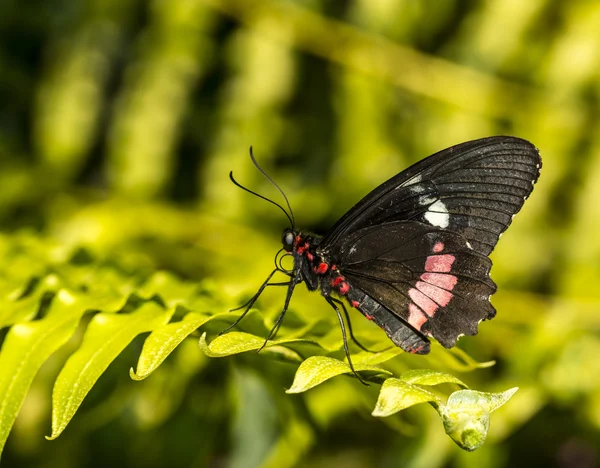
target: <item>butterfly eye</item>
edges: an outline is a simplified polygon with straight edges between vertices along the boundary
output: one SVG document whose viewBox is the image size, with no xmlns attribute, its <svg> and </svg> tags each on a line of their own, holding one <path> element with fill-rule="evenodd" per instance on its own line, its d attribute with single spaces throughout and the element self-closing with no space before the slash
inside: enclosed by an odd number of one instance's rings
<svg viewBox="0 0 600 468">
<path fill-rule="evenodd" d="M 288 252 L 291 252 L 293 248 L 294 238 L 294 234 L 291 230 L 287 229 L 283 232 L 282 239 L 283 248 Z"/>
</svg>

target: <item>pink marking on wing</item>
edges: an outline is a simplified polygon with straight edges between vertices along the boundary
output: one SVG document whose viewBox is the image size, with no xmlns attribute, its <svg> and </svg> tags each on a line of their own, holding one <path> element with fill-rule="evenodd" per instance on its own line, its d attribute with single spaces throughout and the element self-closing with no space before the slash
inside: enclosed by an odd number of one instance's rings
<svg viewBox="0 0 600 468">
<path fill-rule="evenodd" d="M 411 326 L 420 331 L 420 330 L 424 323 L 426 323 L 428 319 L 420 310 L 414 303 L 410 303 L 408 308 L 409 312 L 408 322 Z"/>
<path fill-rule="evenodd" d="M 438 272 L 442 273 L 451 271 L 451 267 L 455 260 L 455 255 L 445 254 L 443 255 L 438 255 L 428 256 L 426 260 L 425 267 L 426 272 Z"/>
<path fill-rule="evenodd" d="M 442 251 L 443 251 L 444 247 L 445 247 L 443 242 L 438 242 L 434 245 L 433 250 L 433 252 L 438 253 Z"/>
<path fill-rule="evenodd" d="M 458 281 L 457 277 L 453 275 L 436 273 L 424 273 L 419 277 L 424 281 L 433 285 L 444 289 L 450 291 L 454 288 Z"/>
<path fill-rule="evenodd" d="M 409 296 L 417 306 L 421 309 L 430 317 L 434 315 L 439 306 L 427 296 L 415 288 L 411 288 L 409 291 Z"/>
<path fill-rule="evenodd" d="M 419 280 L 416 284 L 417 289 L 441 306 L 444 307 L 449 303 L 453 296 L 453 294 L 443 289 L 428 283 L 420 281 Z"/>
</svg>

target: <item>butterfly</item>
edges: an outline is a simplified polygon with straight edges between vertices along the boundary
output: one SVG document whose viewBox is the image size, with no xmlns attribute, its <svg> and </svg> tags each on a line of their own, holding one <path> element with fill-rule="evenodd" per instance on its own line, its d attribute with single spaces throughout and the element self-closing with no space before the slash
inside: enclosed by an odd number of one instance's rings
<svg viewBox="0 0 600 468">
<path fill-rule="evenodd" d="M 283 247 L 276 256 L 275 268 L 247 304 L 244 312 L 229 329 L 237 324 L 251 308 L 267 286 L 287 286 L 285 303 L 265 343 L 274 337 L 288 308 L 295 287 L 302 282 L 312 291 L 318 291 L 336 312 L 342 331 L 345 352 L 354 375 L 342 312 L 345 316 L 351 338 L 365 349 L 353 336 L 346 304 L 357 310 L 380 327 L 395 345 L 412 354 L 429 354 L 431 336 L 447 348 L 454 347 L 459 336 L 476 334 L 480 321 L 492 319 L 497 312 L 489 300 L 497 286 L 490 277 L 491 262 L 489 255 L 530 194 L 540 174 L 541 162 L 539 151 L 528 141 L 511 136 L 495 136 L 458 144 L 427 157 L 378 186 L 341 217 L 324 237 L 296 230 L 293 212 L 285 194 L 260 167 L 250 151 L 252 162 L 281 193 L 286 201 L 289 213 L 281 205 L 240 185 L 230 172 L 230 179 L 241 188 L 279 207 L 292 223 L 282 234 Z M 270 282 L 277 271 L 290 277 L 287 282 Z M 293 269 L 284 268 L 281 261 L 285 255 L 293 257 Z"/>
</svg>

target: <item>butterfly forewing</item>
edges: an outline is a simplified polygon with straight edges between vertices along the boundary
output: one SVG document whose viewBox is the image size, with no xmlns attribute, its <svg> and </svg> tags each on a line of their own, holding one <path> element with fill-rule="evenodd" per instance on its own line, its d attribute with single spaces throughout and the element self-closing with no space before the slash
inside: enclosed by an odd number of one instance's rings
<svg viewBox="0 0 600 468">
<path fill-rule="evenodd" d="M 531 192 L 539 174 L 541 162 L 537 149 L 527 141 L 512 137 L 493 137 L 464 143 L 437 153 L 417 163 L 376 188 L 340 219 L 320 244 L 320 250 L 335 259 L 351 286 L 373 300 L 390 314 L 404 327 L 402 348 L 416 353 L 413 343 L 419 343 L 424 335 L 432 336 L 446 347 L 454 346 L 459 335 L 475 335 L 480 321 L 494 317 L 495 310 L 488 300 L 497 288 L 489 276 L 491 261 L 487 257 Z M 361 303 L 358 307 L 367 317 L 377 316 L 381 309 L 371 307 L 375 314 Z"/>
<path fill-rule="evenodd" d="M 501 233 L 507 229 L 514 214 L 519 211 L 538 177 L 541 163 L 538 151 L 531 143 L 515 137 L 491 137 L 454 146 L 433 155 L 417 163 L 381 185 L 368 195 L 340 219 L 322 242 L 321 249 L 326 251 L 351 234 L 366 227 L 380 225 L 395 221 L 414 220 L 440 228 L 452 230 L 461 234 L 477 252 L 487 255 L 493 250 Z"/>
</svg>

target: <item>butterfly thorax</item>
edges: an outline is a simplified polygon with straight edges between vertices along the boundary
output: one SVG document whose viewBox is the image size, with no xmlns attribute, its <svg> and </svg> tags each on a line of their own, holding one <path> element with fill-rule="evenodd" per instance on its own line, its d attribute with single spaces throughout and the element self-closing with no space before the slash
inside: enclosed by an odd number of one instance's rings
<svg viewBox="0 0 600 468">
<path fill-rule="evenodd" d="M 294 239 L 291 253 L 294 258 L 294 267 L 295 273 L 301 275 L 309 290 L 315 290 L 320 289 L 323 294 L 327 296 L 332 292 L 335 292 L 342 296 L 346 296 L 350 290 L 350 285 L 339 269 L 336 261 L 328 255 L 324 253 L 318 248 L 321 241 L 322 237 L 311 235 L 305 235 L 300 232 L 294 232 Z"/>
</svg>

